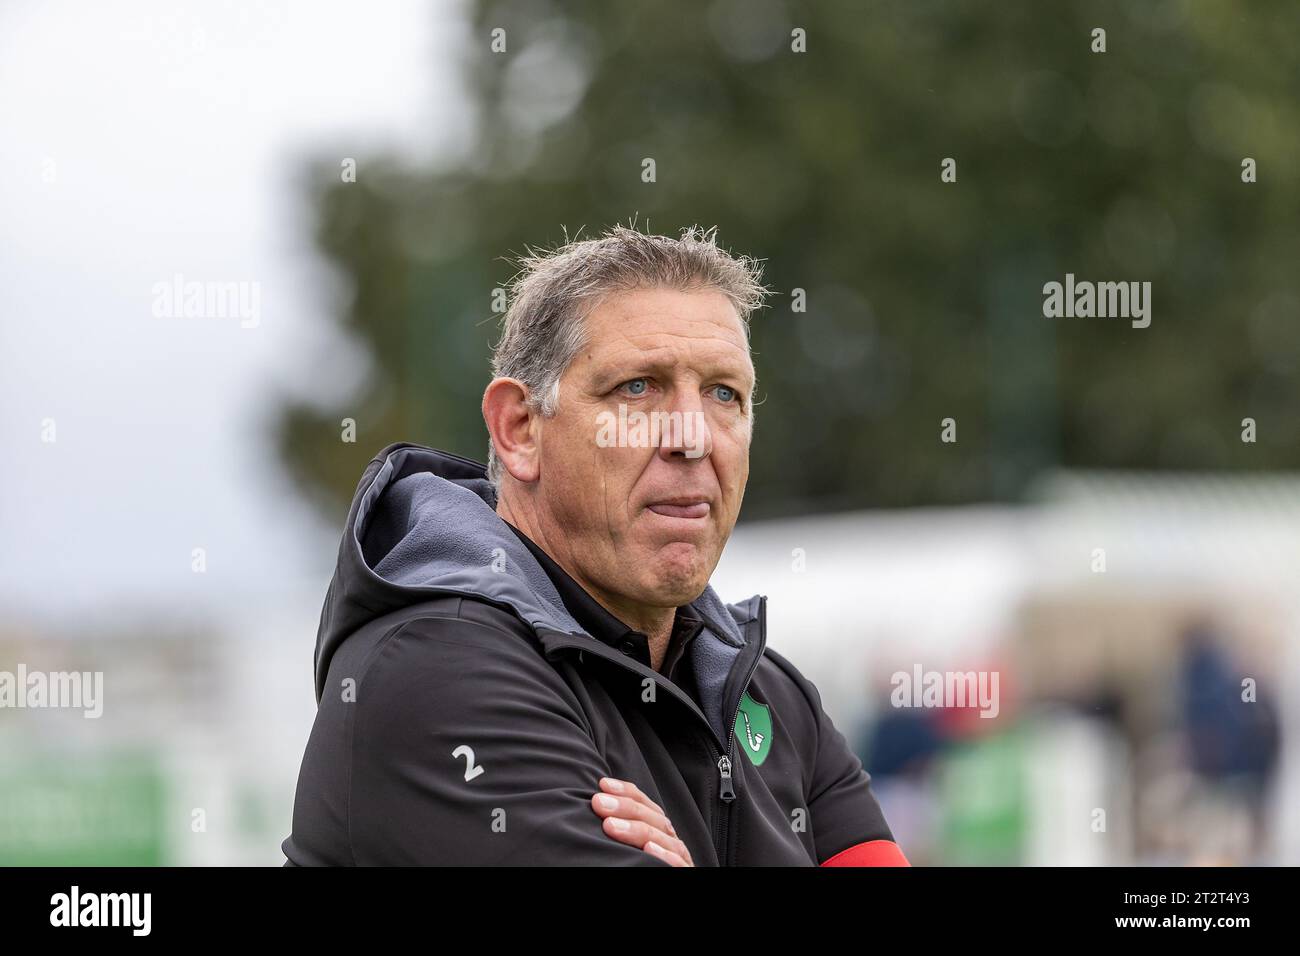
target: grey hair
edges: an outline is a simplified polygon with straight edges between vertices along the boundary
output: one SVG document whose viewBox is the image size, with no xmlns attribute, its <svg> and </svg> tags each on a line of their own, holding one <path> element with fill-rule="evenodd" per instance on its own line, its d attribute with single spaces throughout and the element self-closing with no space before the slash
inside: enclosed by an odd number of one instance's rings
<svg viewBox="0 0 1300 956">
<path fill-rule="evenodd" d="M 707 231 L 696 225 L 683 228 L 679 238 L 645 234 L 619 224 L 597 239 L 568 242 L 549 252 L 531 253 L 518 259 L 520 270 L 510 284 L 510 304 L 504 317 L 502 337 L 493 350 L 492 375 L 516 379 L 527 387 L 527 404 L 549 418 L 557 412 L 560 378 L 586 343 L 585 317 L 611 294 L 658 287 L 688 291 L 714 290 L 726 295 L 734 305 L 748 336 L 751 313 L 762 306 L 769 290 L 761 284 L 762 272 L 759 261 L 747 256 L 735 257 L 716 244 L 716 225 Z M 488 444 L 488 477 L 499 488 L 501 465 L 490 436 Z"/>
</svg>

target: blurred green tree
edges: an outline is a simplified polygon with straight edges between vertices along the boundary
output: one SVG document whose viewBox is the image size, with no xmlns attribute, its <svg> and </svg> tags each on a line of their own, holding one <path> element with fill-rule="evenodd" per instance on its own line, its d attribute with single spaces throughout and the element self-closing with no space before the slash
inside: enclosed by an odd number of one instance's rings
<svg viewBox="0 0 1300 956">
<path fill-rule="evenodd" d="M 1295 157 L 1300 152 L 1298 4 L 1242 9 L 1230 2 L 957 3 L 940 0 L 790 4 L 769 0 L 657 5 L 486 0 L 473 8 L 461 66 L 477 138 L 458 167 L 413 169 L 385 156 L 363 158 L 357 182 L 340 183 L 338 157 L 321 160 L 309 173 L 319 211 L 319 247 L 353 286 L 342 322 L 373 357 L 373 373 L 362 393 L 285 405 L 275 438 L 291 471 L 333 516 L 345 508 L 364 463 L 386 442 L 411 439 L 484 460 L 487 439 L 478 408 L 498 327 L 491 296 L 514 272 L 507 256 L 640 217 L 640 228 L 673 236 L 684 224 L 718 225 L 722 245 L 766 260 L 772 307 L 754 316 L 752 340 L 761 384 L 745 516 L 1016 498 L 1045 466 L 1263 470 L 1300 466 L 1300 305 Z M 1125 319 L 1045 319 L 1042 286 L 1070 272 L 1082 280 L 1152 281 L 1152 326 L 1135 330 Z M 342 417 L 358 420 L 357 443 L 339 441 Z M 1256 443 L 1239 440 L 1243 417 L 1259 423 Z M 1242 182 L 1243 158 L 1257 161 L 1258 183 Z M 944 418 L 956 419 L 957 442 L 939 440 Z M 941 181 L 943 159 L 956 160 L 956 182 Z M 656 160 L 656 182 L 641 181 L 645 157 Z M 505 30 L 506 52 L 492 52 L 493 29 Z M 795 289 L 806 290 L 807 312 L 791 310 Z M 1106 29 L 1106 52 L 1094 52 L 1096 27 Z"/>
</svg>

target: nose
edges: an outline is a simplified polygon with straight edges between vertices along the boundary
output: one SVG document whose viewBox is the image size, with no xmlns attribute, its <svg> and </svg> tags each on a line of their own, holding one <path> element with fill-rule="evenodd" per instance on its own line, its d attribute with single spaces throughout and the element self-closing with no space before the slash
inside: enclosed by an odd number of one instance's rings
<svg viewBox="0 0 1300 956">
<path fill-rule="evenodd" d="M 712 453 L 712 436 L 702 401 L 698 395 L 684 397 L 673 403 L 673 408 L 663 412 L 664 418 L 660 423 L 658 455 L 666 460 L 702 460 Z"/>
</svg>

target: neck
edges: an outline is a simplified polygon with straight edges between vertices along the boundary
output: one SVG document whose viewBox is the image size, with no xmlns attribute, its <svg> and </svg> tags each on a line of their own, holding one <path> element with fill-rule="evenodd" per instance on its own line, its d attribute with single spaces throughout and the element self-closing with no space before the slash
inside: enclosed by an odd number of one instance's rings
<svg viewBox="0 0 1300 956">
<path fill-rule="evenodd" d="M 588 578 L 574 560 L 562 534 L 548 535 L 546 522 L 538 518 L 533 509 L 519 506 L 503 488 L 498 497 L 496 513 L 526 535 L 544 551 L 598 603 L 627 626 L 647 635 L 653 669 L 658 670 L 666 655 L 675 620 L 676 608 L 651 606 L 629 601 L 621 595 L 611 593 Z"/>
</svg>

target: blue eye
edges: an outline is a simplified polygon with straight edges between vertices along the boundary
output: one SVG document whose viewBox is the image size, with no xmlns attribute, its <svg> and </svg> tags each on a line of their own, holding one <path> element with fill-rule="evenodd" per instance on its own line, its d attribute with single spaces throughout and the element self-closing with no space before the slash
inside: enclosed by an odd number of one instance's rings
<svg viewBox="0 0 1300 956">
<path fill-rule="evenodd" d="M 724 385 L 720 385 L 715 388 L 715 393 L 719 399 L 725 403 L 729 403 L 738 397 L 736 390 Z"/>
<path fill-rule="evenodd" d="M 629 389 L 630 394 L 637 395 L 644 394 L 647 384 L 645 378 L 637 378 L 623 384 Z M 638 384 L 642 387 L 639 389 L 633 388 Z"/>
</svg>

